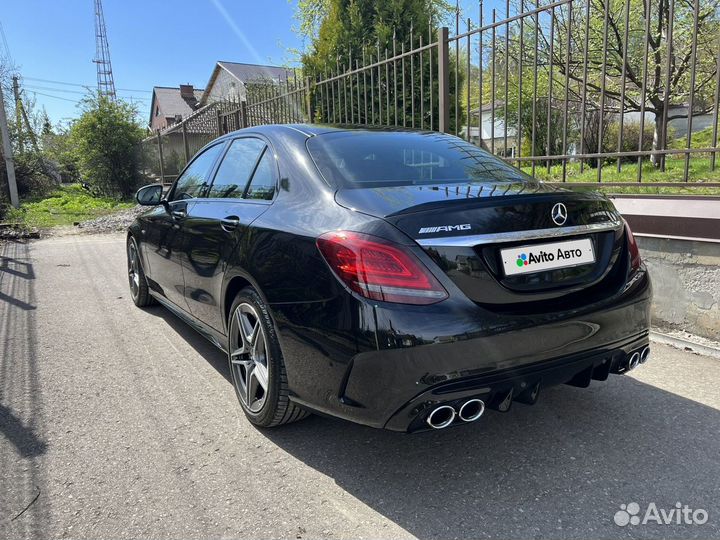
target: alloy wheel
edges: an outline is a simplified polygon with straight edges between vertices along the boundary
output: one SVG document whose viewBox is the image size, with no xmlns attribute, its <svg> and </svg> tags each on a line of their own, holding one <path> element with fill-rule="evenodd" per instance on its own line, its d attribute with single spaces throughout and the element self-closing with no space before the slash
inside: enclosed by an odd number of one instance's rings
<svg viewBox="0 0 720 540">
<path fill-rule="evenodd" d="M 267 340 L 259 317 L 255 308 L 247 303 L 240 303 L 231 317 L 230 334 L 230 361 L 237 392 L 243 403 L 250 412 L 256 413 L 260 411 L 265 403 L 268 391 L 268 377 Z"/>
<path fill-rule="evenodd" d="M 133 240 L 128 245 L 128 275 L 131 292 L 133 298 L 137 298 L 140 288 L 140 283 L 139 262 L 137 249 Z"/>
</svg>

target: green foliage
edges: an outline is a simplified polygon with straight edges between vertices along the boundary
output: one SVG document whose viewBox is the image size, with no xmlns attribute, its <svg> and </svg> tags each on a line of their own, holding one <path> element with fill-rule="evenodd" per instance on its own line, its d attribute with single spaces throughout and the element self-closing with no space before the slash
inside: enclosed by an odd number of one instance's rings
<svg viewBox="0 0 720 540">
<path fill-rule="evenodd" d="M 168 156 L 164 156 L 164 173 L 167 175 L 178 175 L 181 171 L 185 164 L 184 156 L 182 156 L 174 149 L 169 152 Z"/>
<path fill-rule="evenodd" d="M 12 144 L 15 167 L 15 174 L 19 197 L 37 196 L 45 193 L 55 185 L 56 181 L 53 176 L 54 168 L 41 140 L 38 136 L 45 126 L 46 114 L 37 111 L 34 99 L 23 96 L 22 108 L 25 113 L 19 124 L 15 114 L 7 114 L 10 139 Z M 7 173 L 0 157 L 0 204 L 6 203 L 10 200 L 7 190 Z M 24 121 L 27 116 L 29 125 Z"/>
<path fill-rule="evenodd" d="M 717 142 L 713 135 L 713 130 L 712 125 L 706 128 L 693 133 L 691 136 L 691 148 L 711 148 L 717 146 Z M 671 148 L 678 149 L 686 148 L 687 144 L 687 136 L 675 138 L 671 141 Z"/>
<path fill-rule="evenodd" d="M 518 26 L 510 26 L 507 52 L 502 40 L 496 45 L 497 71 L 502 72 L 505 61 L 509 62 L 508 99 L 510 105 L 509 124 L 516 126 L 518 101 L 523 105 L 522 128 L 524 144 L 533 127 L 533 119 L 525 114 L 531 108 L 536 76 L 538 102 L 546 101 L 550 92 L 554 98 L 552 108 L 562 112 L 566 94 L 568 99 L 568 146 L 574 145 L 578 152 L 616 151 L 618 142 L 618 118 L 621 113 L 639 112 L 643 105 L 642 87 L 646 86 L 644 110 L 649 115 L 641 147 L 645 150 L 651 149 L 650 130 L 658 142 L 664 138 L 663 114 L 667 112 L 669 121 L 687 117 L 686 109 L 674 107 L 665 112 L 666 92 L 671 106 L 686 105 L 690 100 L 693 59 L 692 50 L 695 37 L 697 48 L 695 60 L 694 115 L 701 115 L 713 109 L 716 74 L 717 37 L 720 33 L 720 12 L 716 2 L 701 3 L 698 21 L 693 20 L 694 2 L 674 2 L 673 25 L 669 83 L 667 73 L 670 0 L 584 0 L 554 8 L 555 22 L 551 55 L 549 12 L 523 19 L 522 48 Z M 637 150 L 640 137 L 639 125 L 626 124 L 622 151 Z M 495 101 L 504 101 L 505 88 L 500 76 L 496 85 Z M 540 125 L 535 121 L 535 134 L 547 132 L 546 116 L 541 115 Z M 675 143 L 670 129 L 667 134 L 667 144 L 685 146 L 685 141 Z M 645 6 L 649 6 L 649 35 L 646 40 Z M 536 149 L 545 154 L 546 142 L 536 138 Z M 486 83 L 482 102 L 488 104 L 492 98 Z M 522 68 L 522 98 L 518 96 L 520 64 Z M 657 167 L 664 158 L 658 156 L 652 159 Z M 586 163 L 594 168 L 598 160 L 590 159 Z M 601 125 L 604 141 L 598 141 Z M 485 67 L 484 81 L 491 68 Z M 693 145 L 697 144 L 697 136 L 693 134 Z M 644 64 L 646 47 L 648 65 Z M 607 5 L 608 17 L 603 16 Z M 566 42 L 569 37 L 570 53 Z"/>
<path fill-rule="evenodd" d="M 136 120 L 137 110 L 135 106 L 121 100 L 114 102 L 104 96 L 94 95 L 84 99 L 82 103 L 82 116 L 70 127 L 70 141 L 83 179 L 104 195 L 128 197 L 135 191 L 141 180 L 140 175 L 141 155 L 140 144 L 146 133 Z"/>
<path fill-rule="evenodd" d="M 321 74 L 335 68 L 339 56 L 339 64 L 349 64 L 349 50 L 355 51 L 355 59 L 365 48 L 368 55 L 372 49 L 377 55 L 377 43 L 383 55 L 386 47 L 392 54 L 392 41 L 394 35 L 399 49 L 401 43 L 410 44 L 410 28 L 414 29 L 413 41 L 417 42 L 418 37 L 422 32 L 426 42 L 428 29 L 431 23 L 436 27 L 438 22 L 450 12 L 451 6 L 444 0 L 316 0 L 299 0 L 296 17 L 300 22 L 299 32 L 313 41 L 309 52 L 303 58 L 303 64 L 310 75 Z"/>
<path fill-rule="evenodd" d="M 619 122 L 613 122 L 608 125 L 605 134 L 603 148 L 603 152 L 612 152 L 619 151 L 623 152 L 644 151 L 648 151 L 652 149 L 653 142 L 654 126 L 645 123 L 642 141 L 640 139 L 640 122 L 626 122 L 625 121 L 623 126 L 623 135 L 622 146 L 618 149 L 620 126 Z M 627 157 L 623 161 L 637 162 L 637 157 Z"/>
<path fill-rule="evenodd" d="M 42 145 L 44 154 L 54 163 L 61 178 L 62 182 L 69 183 L 80 181 L 80 175 L 77 156 L 72 145 L 69 129 L 60 127 L 56 129 L 51 128 L 43 128 Z"/>
<path fill-rule="evenodd" d="M 47 174 L 48 165 L 41 151 L 36 151 L 32 149 L 28 149 L 14 155 L 15 173 L 18 193 L 21 198 L 45 193 L 55 185 L 55 181 Z M 6 173 L 4 169 L 0 175 L 0 180 L 3 184 L 3 190 L 7 184 Z M 0 160 L 3 169 L 2 161 Z"/>
<path fill-rule="evenodd" d="M 46 197 L 38 198 L 22 203 L 20 209 L 10 209 L 5 219 L 11 222 L 19 222 L 30 227 L 44 228 L 61 225 L 71 225 L 75 222 L 90 219 L 122 209 L 131 208 L 135 204 L 108 197 L 94 197 L 79 185 L 75 184 L 58 188 Z"/>
<path fill-rule="evenodd" d="M 602 167 L 602 183 L 627 183 L 629 188 L 621 188 L 597 184 L 597 188 L 603 188 L 613 192 L 640 193 L 653 193 L 720 194 L 720 188 L 703 188 L 697 187 L 706 182 L 720 183 L 720 154 L 714 171 L 709 158 L 694 158 L 690 160 L 690 169 L 689 174 L 693 181 L 691 188 L 682 182 L 685 161 L 683 157 L 674 157 L 666 159 L 666 170 L 662 171 L 645 159 L 642 164 L 642 182 L 667 182 L 677 183 L 677 187 L 673 186 L 665 188 L 643 187 L 637 184 L 638 167 L 636 157 L 633 162 L 623 163 L 620 171 L 617 170 L 617 160 L 608 160 Z M 567 183 L 569 188 L 576 182 L 591 183 L 597 182 L 598 168 L 584 167 L 583 171 L 580 170 L 580 164 L 576 162 L 570 162 L 567 166 Z M 541 180 L 551 182 L 562 182 L 563 174 L 561 165 L 553 165 L 548 172 L 545 161 L 536 163 L 535 177 Z M 530 173 L 532 168 L 523 166 L 523 171 Z"/>
<path fill-rule="evenodd" d="M 303 74 L 315 78 L 322 78 L 346 71 L 350 68 L 384 59 L 419 46 L 421 35 L 424 45 L 436 39 L 438 23 L 450 12 L 451 6 L 443 0 L 299 0 L 296 17 L 300 23 L 299 32 L 313 40 L 307 53 L 302 56 Z M 389 123 L 410 126 L 430 125 L 430 115 L 433 114 L 433 126 L 438 127 L 437 99 L 430 110 L 430 93 L 427 87 L 431 79 L 429 57 L 426 53 L 422 67 L 415 57 L 412 71 L 409 57 L 405 61 L 405 95 L 403 96 L 403 73 L 401 60 L 375 71 L 375 112 L 383 111 L 383 118 L 375 119 L 380 123 L 388 123 L 386 95 L 390 94 Z M 363 95 L 365 88 L 362 77 L 345 79 L 336 93 L 334 107 L 327 107 L 329 95 L 315 101 L 321 109 L 318 116 L 321 121 L 351 121 L 353 116 L 344 117 L 346 102 L 340 95 L 357 95 L 358 89 Z M 456 73 L 455 56 L 450 54 L 450 132 L 456 132 L 464 122 L 465 110 L 458 111 L 458 122 L 455 126 L 455 95 L 462 91 L 464 76 L 462 69 L 458 72 L 458 90 L 455 86 Z M 420 118 L 420 86 L 421 70 L 425 86 L 424 103 L 425 118 Z M 433 94 L 437 95 L 437 56 L 434 60 Z M 368 95 L 368 107 L 372 110 L 372 95 Z M 331 112 L 334 108 L 338 113 L 334 120 Z M 371 84 L 368 72 L 366 85 Z M 410 95 L 414 84 L 415 95 Z"/>
</svg>

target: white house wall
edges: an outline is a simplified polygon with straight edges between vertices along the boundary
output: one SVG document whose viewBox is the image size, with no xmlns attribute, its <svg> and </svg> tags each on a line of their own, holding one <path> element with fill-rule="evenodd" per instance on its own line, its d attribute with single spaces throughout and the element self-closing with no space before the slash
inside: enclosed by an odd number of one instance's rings
<svg viewBox="0 0 720 540">
<path fill-rule="evenodd" d="M 208 93 L 208 102 L 222 101 L 226 100 L 239 101 L 246 101 L 246 93 L 244 84 L 229 73 L 224 69 L 220 67 L 218 75 Z"/>
</svg>

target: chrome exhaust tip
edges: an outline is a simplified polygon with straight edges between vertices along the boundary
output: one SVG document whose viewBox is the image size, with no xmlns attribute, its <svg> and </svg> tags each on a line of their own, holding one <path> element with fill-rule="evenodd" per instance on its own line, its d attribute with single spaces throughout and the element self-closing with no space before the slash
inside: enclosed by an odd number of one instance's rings
<svg viewBox="0 0 720 540">
<path fill-rule="evenodd" d="M 458 417 L 465 422 L 472 422 L 480 418 L 483 414 L 485 410 L 485 405 L 482 400 L 474 398 L 467 401 L 461 406 L 458 412 Z"/>
<path fill-rule="evenodd" d="M 630 371 L 634 369 L 640 362 L 640 353 L 636 352 L 631 355 L 631 356 L 628 362 L 627 369 L 627 371 Z"/>
<path fill-rule="evenodd" d="M 642 351 L 640 355 L 640 363 L 643 364 L 649 359 L 650 355 L 650 347 L 646 346 Z"/>
<path fill-rule="evenodd" d="M 428 416 L 426 420 L 427 424 L 434 429 L 441 429 L 447 427 L 454 421 L 456 413 L 454 408 L 448 405 L 443 405 L 433 410 Z"/>
</svg>

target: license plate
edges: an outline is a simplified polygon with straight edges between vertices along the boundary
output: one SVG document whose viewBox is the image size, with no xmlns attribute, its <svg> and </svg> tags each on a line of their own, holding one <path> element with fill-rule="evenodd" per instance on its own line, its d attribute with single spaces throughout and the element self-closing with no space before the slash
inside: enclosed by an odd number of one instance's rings
<svg viewBox="0 0 720 540">
<path fill-rule="evenodd" d="M 592 242 L 589 238 L 575 240 L 515 247 L 501 250 L 501 254 L 505 275 L 515 275 L 571 267 L 595 262 L 595 257 Z"/>
</svg>

